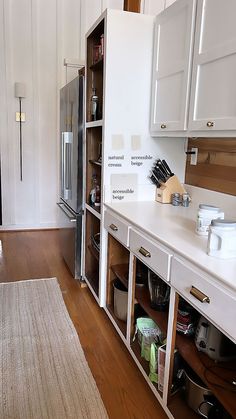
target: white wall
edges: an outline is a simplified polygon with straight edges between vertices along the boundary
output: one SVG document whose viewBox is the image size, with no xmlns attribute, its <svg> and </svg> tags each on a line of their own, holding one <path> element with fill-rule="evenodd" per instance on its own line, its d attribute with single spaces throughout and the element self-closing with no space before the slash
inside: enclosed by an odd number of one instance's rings
<svg viewBox="0 0 236 419">
<path fill-rule="evenodd" d="M 106 7 L 123 9 L 123 0 L 0 0 L 0 145 L 2 172 L 2 186 L 3 228 L 51 227 L 56 226 L 56 203 L 58 199 L 59 179 L 59 168 L 58 107 L 59 89 L 77 75 L 78 68 L 64 66 L 64 59 L 68 58 L 69 62 L 85 63 L 85 33 Z M 14 97 L 14 82 L 22 82 L 26 84 L 26 97 L 22 103 L 22 109 L 26 114 L 26 121 L 23 125 L 23 182 L 20 181 L 19 160 L 19 123 L 15 122 L 15 112 L 19 110 L 19 104 L 18 99 Z M 144 14 L 158 14 L 171 0 L 143 0 L 142 6 Z M 162 141 L 159 145 L 163 150 L 163 156 L 168 141 Z M 177 151 L 182 146 L 178 140 Z M 174 141 L 170 145 L 171 149 L 176 145 Z"/>
<path fill-rule="evenodd" d="M 0 144 L 2 171 L 2 185 L 3 219 L 4 228 L 39 227 L 56 226 L 56 202 L 58 200 L 59 168 L 58 113 L 58 100 L 59 88 L 76 76 L 77 72 L 76 68 L 64 66 L 64 58 L 68 58 L 72 61 L 83 62 L 85 50 L 84 45 L 86 31 L 106 7 L 112 7 L 123 8 L 123 0 L 0 0 Z M 23 99 L 22 109 L 26 114 L 26 121 L 23 125 L 23 182 L 20 181 L 19 162 L 19 123 L 15 122 L 15 112 L 18 111 L 19 102 L 14 96 L 14 82 L 25 82 L 27 98 Z"/>
<path fill-rule="evenodd" d="M 176 1 L 177 0 L 141 0 L 141 13 L 153 15 L 156 15 L 163 11 L 166 8 Z"/>
</svg>

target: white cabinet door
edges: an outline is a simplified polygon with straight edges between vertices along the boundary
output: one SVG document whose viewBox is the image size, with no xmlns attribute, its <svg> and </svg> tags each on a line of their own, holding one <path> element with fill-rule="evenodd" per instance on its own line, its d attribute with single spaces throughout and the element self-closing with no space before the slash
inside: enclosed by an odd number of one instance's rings
<svg viewBox="0 0 236 419">
<path fill-rule="evenodd" d="M 188 106 L 192 55 L 194 26 L 195 20 L 196 0 L 180 0 L 165 10 L 156 18 L 153 63 L 152 95 L 151 108 L 151 135 L 165 135 L 169 132 L 185 131 L 187 127 L 187 110 Z"/>
<path fill-rule="evenodd" d="M 190 117 L 189 126 L 190 130 L 195 130 L 212 132 L 222 130 L 236 130 L 236 84 L 235 80 L 236 74 L 236 26 L 235 22 L 236 12 L 236 0 L 230 0 L 224 1 L 220 0 L 199 0 L 198 3 L 194 51 L 193 72 L 190 106 Z"/>
</svg>

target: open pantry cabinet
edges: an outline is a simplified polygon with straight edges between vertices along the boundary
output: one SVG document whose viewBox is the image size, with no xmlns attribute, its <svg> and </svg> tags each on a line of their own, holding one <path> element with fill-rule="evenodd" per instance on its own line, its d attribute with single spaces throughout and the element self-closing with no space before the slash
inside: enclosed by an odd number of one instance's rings
<svg viewBox="0 0 236 419">
<path fill-rule="evenodd" d="M 169 284 L 158 275 L 138 258 L 134 255 L 133 262 L 133 273 L 132 296 L 130 319 L 130 351 L 148 383 L 159 400 L 163 401 L 163 396 L 166 388 L 165 367 L 161 360 L 166 349 L 167 341 L 169 310 L 170 293 L 171 289 Z"/>
<path fill-rule="evenodd" d="M 163 365 L 158 369 L 157 359 L 159 346 L 161 352 L 165 351 L 165 347 L 167 341 L 169 310 L 169 301 L 171 290 L 170 285 L 147 266 L 137 257 L 133 255 L 129 248 L 125 245 L 125 235 L 122 233 L 123 241 L 114 236 L 116 232 L 109 232 L 110 229 L 119 225 L 116 230 L 123 233 L 122 226 L 117 223 L 111 224 L 112 218 L 106 217 L 109 222 L 107 234 L 108 238 L 106 290 L 106 302 L 104 308 L 115 328 L 131 354 L 141 372 L 159 401 L 163 404 L 163 396 L 168 392 L 167 380 L 168 376 Z M 146 342 L 142 341 L 142 333 L 150 333 L 147 338 Z M 157 300 L 157 286 L 161 294 Z M 161 381 L 157 379 L 158 372 L 161 377 Z"/>
<path fill-rule="evenodd" d="M 232 296 L 224 296 L 222 290 L 211 285 L 208 293 L 206 281 L 201 284 L 201 288 L 196 288 L 196 280 L 186 261 L 183 265 L 184 272 L 178 287 L 180 261 L 165 246 L 136 230 L 126 220 L 106 210 L 105 217 L 105 227 L 108 240 L 107 257 L 106 294 L 105 310 L 114 326 L 156 397 L 170 418 L 179 419 L 196 419 L 200 417 L 198 409 L 209 419 L 231 419 L 236 417 L 236 410 L 234 400 L 236 392 L 236 347 L 235 340 L 229 336 L 235 336 L 229 325 L 222 323 L 222 317 L 211 321 L 211 315 L 219 311 L 219 306 L 215 312 L 216 294 L 223 300 Z M 185 281 L 195 286 L 186 287 Z M 223 325 L 220 329 L 215 326 L 219 323 Z M 231 309 L 230 301 L 229 300 L 228 313 Z"/>
<path fill-rule="evenodd" d="M 174 418 L 179 419 L 195 419 L 199 418 L 199 409 L 203 416 L 216 419 L 230 419 L 236 417 L 235 397 L 236 393 L 235 372 L 236 374 L 236 345 L 189 303 L 177 293 L 175 295 L 175 312 L 173 325 L 172 348 L 170 359 L 169 382 L 167 405 Z M 173 385 L 174 365 L 174 354 L 173 347 L 178 352 L 178 359 L 179 380 L 177 388 Z"/>
<path fill-rule="evenodd" d="M 86 144 L 85 148 L 86 152 L 85 165 L 86 176 L 85 191 L 85 226 L 85 255 L 84 278 L 96 299 L 100 304 L 101 294 L 100 290 L 101 250 L 100 244 L 101 240 L 101 223 L 102 187 L 102 163 L 103 141 L 103 123 L 102 119 L 103 105 L 103 84 L 104 74 L 103 70 L 104 50 L 104 31 L 105 19 L 103 18 L 90 32 L 87 36 L 86 73 L 86 117 L 85 128 Z"/>
<path fill-rule="evenodd" d="M 107 238 L 104 227 L 104 202 L 117 202 L 131 200 L 137 200 L 154 199 L 155 188 L 147 177 L 152 164 L 156 157 L 156 144 L 154 140 L 146 141 L 149 134 L 149 119 L 150 83 L 152 60 L 152 45 L 154 17 L 150 16 L 116 10 L 107 9 L 94 24 L 86 35 L 86 120 L 85 124 L 86 146 L 85 168 L 86 174 L 85 197 L 85 224 L 90 225 L 92 219 L 97 218 L 96 225 L 99 234 L 100 250 L 97 262 L 97 270 L 99 274 L 98 288 L 95 293 L 97 300 L 101 306 L 105 306 L 106 294 L 105 290 L 106 268 L 106 244 Z M 85 253 L 90 252 L 85 258 L 84 279 L 93 292 L 94 287 L 88 274 L 90 270 L 90 261 L 95 259 L 90 253 L 91 232 L 89 227 L 85 227 Z"/>
<path fill-rule="evenodd" d="M 86 239 L 85 252 L 85 274 L 86 280 L 90 287 L 90 288 L 94 295 L 97 300 L 99 297 L 99 281 L 100 259 L 100 221 L 98 217 L 94 214 L 87 210 L 86 210 L 85 214 L 86 218 L 86 226 L 85 235 Z"/>
<path fill-rule="evenodd" d="M 108 312 L 109 316 L 122 338 L 127 339 L 128 298 L 129 284 L 129 261 L 130 255 L 128 249 L 110 234 L 108 232 L 108 244 L 107 275 L 106 298 L 106 311 Z"/>
</svg>

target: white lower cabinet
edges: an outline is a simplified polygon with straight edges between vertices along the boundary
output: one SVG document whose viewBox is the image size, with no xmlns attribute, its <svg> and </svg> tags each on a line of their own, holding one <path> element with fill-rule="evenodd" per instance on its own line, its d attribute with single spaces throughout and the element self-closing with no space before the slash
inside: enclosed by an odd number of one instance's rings
<svg viewBox="0 0 236 419">
<path fill-rule="evenodd" d="M 129 242 L 129 225 L 118 217 L 109 212 L 106 212 L 104 218 L 104 225 L 108 232 L 116 238 L 122 243 L 126 246 L 128 246 Z"/>
<path fill-rule="evenodd" d="M 130 249 L 141 261 L 152 269 L 165 280 L 169 281 L 170 265 L 171 253 L 167 251 L 165 247 L 147 238 L 142 234 L 132 229 L 131 228 L 130 235 Z"/>
<path fill-rule="evenodd" d="M 218 287 L 207 275 L 184 259 L 174 255 L 169 249 L 152 239 L 132 225 L 132 221 L 125 220 L 110 211 L 105 212 L 105 224 L 108 237 L 107 260 L 106 297 L 105 310 L 150 387 L 170 418 L 183 419 L 199 418 L 198 408 L 209 417 L 227 419 L 236 417 L 236 412 L 232 382 L 235 378 L 236 362 L 236 331 L 233 326 L 235 301 L 228 291 Z M 201 404 L 195 393 L 191 394 L 189 383 L 193 382 L 206 388 L 209 398 Z M 128 227 L 129 235 L 116 237 L 113 229 L 109 230 L 111 223 L 118 227 L 122 226 L 122 222 Z"/>
<path fill-rule="evenodd" d="M 212 284 L 204 273 L 200 273 L 185 261 L 174 257 L 172 264 L 172 270 L 171 283 L 182 296 L 200 312 L 234 340 L 236 331 L 235 322 L 235 314 L 236 300 L 228 293 Z"/>
</svg>

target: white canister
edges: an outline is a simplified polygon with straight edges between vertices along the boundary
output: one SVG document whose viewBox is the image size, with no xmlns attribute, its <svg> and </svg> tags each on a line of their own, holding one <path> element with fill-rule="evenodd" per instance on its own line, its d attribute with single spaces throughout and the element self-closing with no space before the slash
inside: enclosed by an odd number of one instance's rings
<svg viewBox="0 0 236 419">
<path fill-rule="evenodd" d="M 217 207 L 210 205 L 204 204 L 200 204 L 199 207 L 197 215 L 196 228 L 196 233 L 200 235 L 204 235 L 206 236 L 208 235 L 209 227 L 211 223 L 212 220 L 217 219 L 224 219 L 224 212 L 221 211 L 219 207 Z"/>
<path fill-rule="evenodd" d="M 207 249 L 207 255 L 213 256 L 224 259 L 232 258 L 236 258 L 236 221 L 226 220 L 212 220 L 209 230 Z"/>
</svg>

